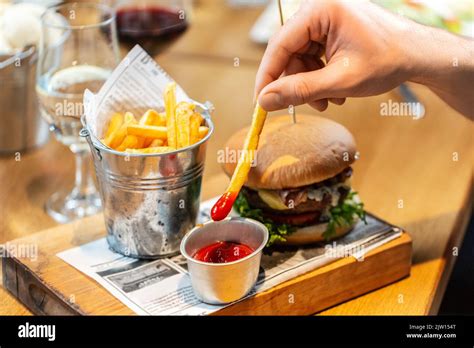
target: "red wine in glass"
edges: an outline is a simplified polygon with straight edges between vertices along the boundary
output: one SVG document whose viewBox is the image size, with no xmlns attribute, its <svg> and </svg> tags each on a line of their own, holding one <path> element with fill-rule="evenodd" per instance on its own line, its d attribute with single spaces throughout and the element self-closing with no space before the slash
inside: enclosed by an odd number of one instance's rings
<svg viewBox="0 0 474 348">
<path fill-rule="evenodd" d="M 188 22 L 183 10 L 173 9 L 159 6 L 149 5 L 147 6 L 133 6 L 121 8 L 117 10 L 117 25 L 119 37 L 122 42 L 131 45 L 139 44 L 153 56 L 161 52 L 188 29 Z"/>
</svg>

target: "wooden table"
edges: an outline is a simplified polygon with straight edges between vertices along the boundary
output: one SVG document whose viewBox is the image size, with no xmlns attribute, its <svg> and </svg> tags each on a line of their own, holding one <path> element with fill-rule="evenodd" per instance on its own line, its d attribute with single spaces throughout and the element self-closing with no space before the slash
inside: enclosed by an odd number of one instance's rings
<svg viewBox="0 0 474 348">
<path fill-rule="evenodd" d="M 471 212 L 474 135 L 473 124 L 452 110 L 423 86 L 412 86 L 427 110 L 425 118 L 416 121 L 406 117 L 380 117 L 381 102 L 400 100 L 396 91 L 375 97 L 348 100 L 343 107 L 331 106 L 323 115 L 344 124 L 355 135 L 362 158 L 355 164 L 353 185 L 359 192 L 369 211 L 410 231 L 414 244 L 414 264 L 410 277 L 396 283 L 327 310 L 321 314 L 341 314 L 425 314 L 437 312 Z M 261 12 L 261 8 L 232 10 L 225 6 L 226 1 L 200 0 L 195 10 L 194 22 L 189 31 L 165 54 L 156 59 L 194 99 L 202 101 L 211 100 L 217 108 L 213 116 L 217 128 L 208 148 L 203 193 L 203 199 L 212 197 L 222 191 L 227 181 L 217 162 L 217 152 L 233 132 L 249 123 L 252 109 L 252 97 L 255 74 L 264 48 L 250 42 L 248 33 L 252 24 Z M 72 186 L 74 161 L 71 153 L 52 139 L 45 147 L 22 154 L 19 162 L 12 154 L 0 158 L 0 243 L 56 225 L 43 211 L 44 201 L 56 190 Z M 0 287 L 0 314 L 29 314 L 28 310 Z M 307 107 L 299 107 L 297 113 L 318 113 Z M 234 66 L 235 58 L 239 58 L 239 66 Z M 458 160 L 452 160 L 457 153 Z"/>
</svg>

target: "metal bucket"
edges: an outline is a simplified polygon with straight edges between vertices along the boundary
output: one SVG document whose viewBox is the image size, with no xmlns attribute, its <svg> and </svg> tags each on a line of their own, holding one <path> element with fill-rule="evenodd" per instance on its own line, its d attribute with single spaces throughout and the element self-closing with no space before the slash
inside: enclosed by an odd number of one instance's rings
<svg viewBox="0 0 474 348">
<path fill-rule="evenodd" d="M 105 146 L 92 135 L 83 116 L 82 120 L 84 127 L 80 135 L 85 137 L 90 146 L 101 196 L 108 243 L 113 250 L 127 256 L 142 258 L 155 258 L 168 256 L 179 252 L 181 238 L 195 226 L 199 210 L 201 186 L 207 143 L 213 131 L 213 125 L 207 107 L 198 106 L 209 128 L 208 134 L 200 141 L 192 146 L 164 154 L 129 154 L 113 150 Z"/>
<path fill-rule="evenodd" d="M 0 103 L 2 112 L 0 114 L 0 153 L 10 153 L 28 149 L 42 145 L 48 140 L 49 136 L 48 125 L 40 116 L 38 109 L 36 92 L 35 87 L 37 55 L 35 47 L 32 46 L 17 54 L 12 56 L 4 56 L 0 55 L 0 80 L 1 84 Z"/>
</svg>

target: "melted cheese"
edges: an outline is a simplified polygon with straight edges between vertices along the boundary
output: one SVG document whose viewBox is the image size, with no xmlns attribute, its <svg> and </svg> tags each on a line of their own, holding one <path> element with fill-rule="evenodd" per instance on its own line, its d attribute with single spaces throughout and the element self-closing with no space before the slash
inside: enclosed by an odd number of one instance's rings
<svg viewBox="0 0 474 348">
<path fill-rule="evenodd" d="M 276 191 L 264 190 L 258 190 L 258 194 L 261 199 L 271 208 L 277 210 L 285 210 L 289 208 L 282 202 L 282 201 L 279 195 Z"/>
</svg>

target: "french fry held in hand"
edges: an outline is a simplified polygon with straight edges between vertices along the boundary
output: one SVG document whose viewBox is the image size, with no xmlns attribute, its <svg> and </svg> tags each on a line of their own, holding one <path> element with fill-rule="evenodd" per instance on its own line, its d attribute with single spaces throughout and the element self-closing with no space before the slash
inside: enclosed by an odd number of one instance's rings
<svg viewBox="0 0 474 348">
<path fill-rule="evenodd" d="M 226 191 L 214 205 L 211 210 L 211 218 L 215 221 L 219 221 L 225 218 L 229 214 L 238 195 L 248 176 L 258 145 L 259 139 L 267 114 L 267 112 L 261 108 L 257 102 L 254 112 L 251 125 L 246 137 L 243 150 Z"/>
<path fill-rule="evenodd" d="M 108 126 L 101 141 L 107 146 L 118 151 L 134 154 L 140 154 L 165 153 L 189 146 L 201 140 L 207 135 L 209 128 L 202 125 L 204 118 L 195 109 L 195 105 L 188 102 L 184 102 L 176 103 L 176 83 L 170 83 L 167 87 L 164 93 L 165 111 L 160 113 L 152 109 L 148 110 L 137 120 L 132 113 L 128 112 L 124 114 L 118 113 L 114 113 L 110 119 Z"/>
</svg>

